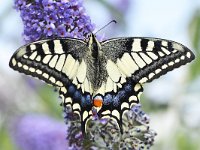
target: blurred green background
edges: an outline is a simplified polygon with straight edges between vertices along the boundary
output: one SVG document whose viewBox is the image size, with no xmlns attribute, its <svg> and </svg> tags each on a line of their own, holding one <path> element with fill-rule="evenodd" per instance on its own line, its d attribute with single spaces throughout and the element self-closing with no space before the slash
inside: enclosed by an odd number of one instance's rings
<svg viewBox="0 0 200 150">
<path fill-rule="evenodd" d="M 166 1 L 154 0 L 149 1 L 141 0 L 85 0 L 85 4 L 87 12 L 91 16 L 92 22 L 96 24 L 96 29 L 98 29 L 114 18 L 119 23 L 103 30 L 99 34 L 104 34 L 106 38 L 124 36 L 155 37 L 173 40 L 181 43 L 192 49 L 196 56 L 196 60 L 189 64 L 173 71 L 153 82 L 144 86 L 144 93 L 141 99 L 143 110 L 150 116 L 151 120 L 150 127 L 159 133 L 155 139 L 155 144 L 151 150 L 200 150 L 200 60 L 199 56 L 200 52 L 200 0 L 170 0 Z M 14 134 L 18 128 L 16 127 L 20 121 L 20 117 L 32 114 L 43 115 L 50 117 L 63 126 L 64 124 L 62 113 L 62 109 L 59 105 L 60 101 L 57 94 L 54 89 L 39 81 L 13 71 L 9 68 L 8 63 L 11 56 L 15 50 L 23 44 L 22 36 L 23 26 L 19 14 L 13 8 L 13 1 L 0 1 L 0 92 L 0 150 L 13 150 L 20 149 L 17 145 L 17 141 L 13 138 Z"/>
</svg>

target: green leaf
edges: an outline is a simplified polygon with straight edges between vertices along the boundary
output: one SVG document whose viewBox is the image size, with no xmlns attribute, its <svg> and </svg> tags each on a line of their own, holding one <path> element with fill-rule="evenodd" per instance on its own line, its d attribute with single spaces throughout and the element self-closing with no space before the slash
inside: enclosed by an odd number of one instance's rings
<svg viewBox="0 0 200 150">
<path fill-rule="evenodd" d="M 5 127 L 1 128 L 0 129 L 0 149 L 3 150 L 15 150 L 17 149 L 13 146 L 15 145 L 13 144 L 8 131 Z"/>
<path fill-rule="evenodd" d="M 168 109 L 169 105 L 168 103 L 161 103 L 155 102 L 155 101 L 150 99 L 147 97 L 146 96 L 144 92 L 141 96 L 140 101 L 140 102 L 142 106 L 142 110 L 144 110 L 144 111 L 149 113 L 151 112 L 155 112 L 160 113 L 158 112 L 166 111 Z"/>
<path fill-rule="evenodd" d="M 180 131 L 178 135 L 177 133 L 176 144 L 177 142 L 177 150 L 199 150 L 199 147 L 198 140 L 195 140 L 195 138 L 191 136 L 191 133 L 187 133 L 184 131 Z"/>
<path fill-rule="evenodd" d="M 199 76 L 200 72 L 200 9 L 198 10 L 197 10 L 192 19 L 189 26 L 189 33 L 192 44 L 196 52 L 196 58 L 191 65 L 190 70 L 190 78 L 193 80 L 197 78 Z"/>
<path fill-rule="evenodd" d="M 49 86 L 45 85 L 43 86 L 42 87 L 38 89 L 38 93 L 42 100 L 43 100 L 43 104 L 42 105 L 44 106 L 47 113 L 57 118 L 62 118 L 62 107 L 61 109 L 59 102 L 60 104 L 60 101 L 58 97 L 58 93 L 57 92 L 53 92 L 53 88 Z"/>
</svg>

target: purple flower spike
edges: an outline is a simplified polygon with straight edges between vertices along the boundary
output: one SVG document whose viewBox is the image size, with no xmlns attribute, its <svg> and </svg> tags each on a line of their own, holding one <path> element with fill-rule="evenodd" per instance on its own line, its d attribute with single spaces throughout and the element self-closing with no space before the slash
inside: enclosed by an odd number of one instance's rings
<svg viewBox="0 0 200 150">
<path fill-rule="evenodd" d="M 76 37 L 84 40 L 88 33 L 89 33 L 94 30 L 94 26 L 91 22 L 89 15 L 88 17 L 83 6 L 83 0 L 33 0 L 28 0 L 30 1 L 24 0 L 15 0 L 15 9 L 19 11 L 24 24 L 24 40 L 27 42 L 32 42 L 37 40 L 49 38 L 64 37 Z"/>
<path fill-rule="evenodd" d="M 99 119 L 96 113 L 95 108 L 92 113 L 94 114 L 93 119 L 88 121 L 87 127 L 87 132 L 85 137 L 81 136 L 80 131 L 81 133 L 81 125 L 80 121 L 77 117 L 72 115 L 71 109 L 67 108 L 64 108 L 66 123 L 72 122 L 68 129 L 68 134 L 67 138 L 71 147 L 75 147 L 81 149 L 85 149 L 93 147 L 95 149 L 127 149 L 140 150 L 145 148 L 148 149 L 153 145 L 155 136 L 157 135 L 155 131 L 151 130 L 148 124 L 149 122 L 149 118 L 145 112 L 141 110 L 141 104 L 136 104 L 133 108 L 124 114 L 122 119 L 123 123 L 123 134 L 121 134 L 118 126 L 115 121 L 108 119 Z M 75 139 L 74 137 L 80 137 Z M 84 145 L 85 142 L 88 145 Z"/>
<path fill-rule="evenodd" d="M 12 127 L 13 130 L 12 135 L 13 139 L 20 150 L 64 150 L 68 149 L 68 144 L 66 140 L 66 129 L 65 125 L 46 116 L 32 115 L 26 115 L 28 116 L 24 116 L 17 119 L 16 120 Z"/>
</svg>

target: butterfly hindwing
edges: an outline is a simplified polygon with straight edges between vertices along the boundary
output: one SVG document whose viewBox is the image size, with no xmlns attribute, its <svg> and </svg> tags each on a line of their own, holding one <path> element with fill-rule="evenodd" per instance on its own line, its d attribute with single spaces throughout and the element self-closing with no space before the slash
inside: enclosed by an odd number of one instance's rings
<svg viewBox="0 0 200 150">
<path fill-rule="evenodd" d="M 143 89 L 142 85 L 138 83 L 134 83 L 129 79 L 127 79 L 127 82 L 123 83 L 121 88 L 120 89 L 118 88 L 117 92 L 112 91 L 112 92 L 105 93 L 104 97 L 103 98 L 103 105 L 98 114 L 101 118 L 110 118 L 117 122 L 118 125 L 120 130 L 121 130 L 121 134 L 123 132 L 122 127 L 122 119 L 123 115 L 126 111 L 131 109 L 134 105 L 139 103 L 139 98 L 143 91 Z"/>
<path fill-rule="evenodd" d="M 91 118 L 92 114 L 92 104 L 91 100 L 92 98 L 90 94 L 91 93 L 82 93 L 81 90 L 76 88 L 73 84 L 69 86 L 67 90 L 69 91 L 66 93 L 65 93 L 60 90 L 60 97 L 61 97 L 63 101 L 63 105 L 66 107 L 72 108 L 71 109 L 72 111 L 79 116 L 81 123 L 81 127 L 84 134 L 86 131 L 86 129 L 87 121 Z"/>
<path fill-rule="evenodd" d="M 143 91 L 142 84 L 146 82 L 150 82 L 154 79 L 158 78 L 162 75 L 172 70 L 193 60 L 194 59 L 194 55 L 189 49 L 182 45 L 176 42 L 161 39 L 151 38 L 115 38 L 117 39 L 112 39 L 101 42 L 101 47 L 107 61 L 106 65 L 107 75 L 107 80 L 105 85 L 105 89 L 104 104 L 99 112 L 99 116 L 105 117 L 109 117 L 117 121 L 122 133 L 122 116 L 125 110 L 130 110 L 134 104 L 139 103 L 139 99 L 140 95 Z M 109 100 L 110 103 L 106 102 Z"/>
</svg>

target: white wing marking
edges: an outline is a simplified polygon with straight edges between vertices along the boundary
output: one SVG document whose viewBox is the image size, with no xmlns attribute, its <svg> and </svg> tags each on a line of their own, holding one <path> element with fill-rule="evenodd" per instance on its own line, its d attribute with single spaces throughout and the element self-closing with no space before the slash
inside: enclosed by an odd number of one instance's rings
<svg viewBox="0 0 200 150">
<path fill-rule="evenodd" d="M 70 97 L 66 97 L 68 98 L 65 98 L 65 103 L 71 103 L 72 105 L 72 99 Z"/>
<path fill-rule="evenodd" d="M 75 63 L 75 61 L 73 57 L 72 57 L 69 53 L 67 57 L 64 65 L 62 70 L 63 74 L 64 72 L 68 77 Z"/>
<path fill-rule="evenodd" d="M 166 48 L 162 47 L 161 46 L 162 51 L 166 54 L 169 55 L 170 53 Z"/>
<path fill-rule="evenodd" d="M 51 54 L 49 47 L 49 46 L 46 42 L 42 44 L 42 48 L 45 54 Z"/>
<path fill-rule="evenodd" d="M 49 79 L 53 84 L 54 82 L 55 84 L 56 80 L 55 78 L 51 76 Z"/>
<path fill-rule="evenodd" d="M 84 121 L 88 116 L 88 112 L 86 110 L 83 112 L 83 116 L 82 121 Z"/>
<path fill-rule="evenodd" d="M 132 51 L 135 52 L 142 51 L 141 46 L 141 39 L 134 39 L 134 40 L 132 44 Z"/>
<path fill-rule="evenodd" d="M 78 71 L 76 77 L 77 77 L 79 82 L 83 83 L 86 77 L 86 72 L 87 70 L 86 65 L 83 59 L 78 69 Z"/>
<path fill-rule="evenodd" d="M 124 108 L 129 108 L 129 104 L 127 102 L 123 102 L 121 105 L 121 110 Z"/>
<path fill-rule="evenodd" d="M 78 70 L 79 64 L 79 63 L 80 62 L 76 61 L 70 73 L 69 74 L 69 79 L 74 79 L 74 78 L 76 75 Z"/>
<path fill-rule="evenodd" d="M 42 62 L 45 64 L 48 64 L 52 56 L 53 55 L 47 55 L 43 58 Z"/>
<path fill-rule="evenodd" d="M 144 61 L 148 64 L 152 63 L 152 59 L 147 56 L 146 54 L 142 53 L 140 53 L 140 54 Z"/>
<path fill-rule="evenodd" d="M 109 76 L 107 79 L 106 86 L 106 87 L 105 91 L 108 92 L 112 91 L 114 87 L 113 86 L 114 83 L 113 82 Z"/>
<path fill-rule="evenodd" d="M 62 46 L 60 42 L 60 40 L 54 40 L 54 47 L 55 53 L 60 54 L 64 53 Z"/>
<path fill-rule="evenodd" d="M 109 110 L 105 110 L 107 111 L 104 111 L 100 114 L 105 115 L 110 115 L 111 113 L 111 111 Z"/>
<path fill-rule="evenodd" d="M 12 64 L 14 67 L 17 63 L 16 59 L 14 57 L 12 60 Z"/>
<path fill-rule="evenodd" d="M 19 62 L 17 63 L 18 67 L 22 67 L 22 63 Z"/>
<path fill-rule="evenodd" d="M 85 86 L 86 85 L 82 84 L 80 86 L 81 88 L 83 94 L 85 91 Z"/>
<path fill-rule="evenodd" d="M 74 111 L 76 109 L 81 110 L 81 108 L 79 104 L 78 103 L 74 103 L 72 108 L 73 108 Z"/>
<path fill-rule="evenodd" d="M 38 70 L 37 68 L 36 73 L 40 75 L 41 73 L 42 75 L 42 72 L 39 68 Z"/>
<path fill-rule="evenodd" d="M 136 102 L 138 98 L 137 97 L 133 95 L 134 96 L 130 96 L 129 99 L 129 101 L 130 103 L 135 101 Z"/>
<path fill-rule="evenodd" d="M 36 71 L 35 68 L 31 67 L 29 69 L 30 72 L 35 72 Z"/>
<path fill-rule="evenodd" d="M 29 68 L 27 65 L 23 65 L 23 69 L 26 70 L 30 69 Z"/>
<path fill-rule="evenodd" d="M 163 40 L 162 43 L 163 46 L 167 47 L 168 43 L 168 42 Z"/>
<path fill-rule="evenodd" d="M 84 82 L 84 89 L 86 92 L 90 92 L 90 87 L 87 77 Z"/>
<path fill-rule="evenodd" d="M 77 78 L 74 78 L 72 82 L 73 84 L 77 86 L 78 84 Z"/>
<path fill-rule="evenodd" d="M 40 62 L 41 60 L 41 56 L 39 54 L 36 58 L 36 61 Z"/>
<path fill-rule="evenodd" d="M 133 74 L 135 71 L 139 69 L 139 67 L 137 65 L 128 53 L 126 53 L 122 56 L 121 60 L 124 65 L 125 63 L 126 68 L 124 69 L 128 69 L 131 74 Z"/>
<path fill-rule="evenodd" d="M 117 90 L 117 85 L 114 81 L 113 83 L 113 90 L 116 94 Z"/>
<path fill-rule="evenodd" d="M 117 117 L 118 121 L 120 119 L 120 115 L 118 111 L 117 110 L 113 110 L 112 113 L 113 116 Z"/>
<path fill-rule="evenodd" d="M 43 73 L 42 76 L 47 79 L 49 78 L 49 75 L 47 73 Z"/>
<path fill-rule="evenodd" d="M 117 65 L 121 72 L 122 73 L 128 77 L 131 77 L 131 70 L 130 66 L 129 66 L 125 64 L 120 60 L 119 59 L 118 57 L 117 61 Z"/>
<path fill-rule="evenodd" d="M 35 59 L 37 55 L 37 51 L 34 52 L 30 55 L 29 59 L 34 60 Z"/>
<path fill-rule="evenodd" d="M 148 55 L 154 60 L 158 59 L 158 55 L 157 57 L 153 52 L 147 52 Z"/>
<path fill-rule="evenodd" d="M 55 68 L 59 71 L 61 71 L 63 67 L 65 60 L 65 54 L 62 54 L 59 58 Z"/>
<path fill-rule="evenodd" d="M 158 53 L 160 56 L 161 57 L 165 56 L 165 54 L 160 51 L 158 51 Z"/>
<path fill-rule="evenodd" d="M 34 44 L 32 44 L 31 43 L 30 48 L 32 51 L 36 49 L 36 45 Z"/>
<path fill-rule="evenodd" d="M 57 55 L 53 56 L 53 57 L 50 62 L 49 65 L 51 68 L 54 68 L 58 59 L 58 55 Z"/>
<path fill-rule="evenodd" d="M 148 42 L 148 47 L 147 45 L 146 51 L 152 51 L 154 46 L 154 42 L 150 40 Z"/>
<path fill-rule="evenodd" d="M 108 59 L 106 68 L 108 73 L 108 74 L 110 77 L 114 82 L 118 82 L 121 75 L 121 74 L 118 68 L 115 64 L 116 63 L 113 63 L 110 59 L 109 61 Z"/>
<path fill-rule="evenodd" d="M 140 68 L 143 68 L 146 64 L 137 53 L 131 53 L 131 54 L 133 57 L 136 63 L 138 64 Z"/>
</svg>

